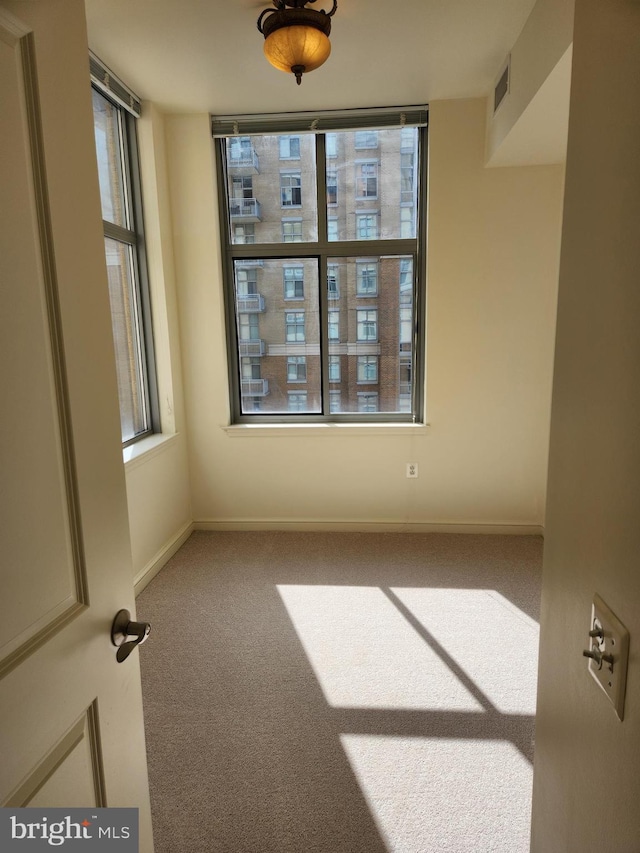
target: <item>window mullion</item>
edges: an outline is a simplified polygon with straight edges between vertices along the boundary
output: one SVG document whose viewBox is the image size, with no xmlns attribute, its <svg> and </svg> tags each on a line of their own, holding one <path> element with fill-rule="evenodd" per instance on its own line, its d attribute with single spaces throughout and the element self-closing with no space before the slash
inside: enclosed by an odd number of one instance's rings
<svg viewBox="0 0 640 853">
<path fill-rule="evenodd" d="M 328 311 L 327 255 L 325 249 L 318 258 L 320 329 L 321 383 L 322 414 L 325 419 L 328 415 L 330 410 L 328 373 L 329 369 Z M 328 239 L 327 230 L 326 156 L 326 142 L 324 134 L 318 134 L 315 139 L 316 147 L 316 179 L 317 201 L 318 245 L 326 248 Z"/>
<path fill-rule="evenodd" d="M 318 257 L 319 267 L 318 271 L 319 283 L 320 334 L 321 376 L 322 415 L 326 418 L 330 411 L 329 399 L 329 364 L 328 313 L 328 294 L 327 257 L 325 253 Z"/>
</svg>

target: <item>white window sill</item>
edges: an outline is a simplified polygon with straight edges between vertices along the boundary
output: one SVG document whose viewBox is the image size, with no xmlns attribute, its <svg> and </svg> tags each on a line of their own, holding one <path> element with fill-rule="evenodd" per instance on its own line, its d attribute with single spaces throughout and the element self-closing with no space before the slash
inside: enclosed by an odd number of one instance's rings
<svg viewBox="0 0 640 853">
<path fill-rule="evenodd" d="M 125 466 L 125 470 L 130 470 L 148 461 L 152 458 L 163 452 L 177 440 L 178 433 L 168 434 L 163 434 L 159 433 L 147 437 L 124 448 L 123 449 L 123 461 Z"/>
<path fill-rule="evenodd" d="M 366 424 L 328 423 L 324 424 L 311 423 L 307 424 L 280 424 L 276 425 L 262 424 L 237 424 L 220 427 L 230 438 L 299 437 L 355 437 L 408 436 L 426 436 L 429 430 L 429 424 L 406 424 L 384 423 Z"/>
</svg>

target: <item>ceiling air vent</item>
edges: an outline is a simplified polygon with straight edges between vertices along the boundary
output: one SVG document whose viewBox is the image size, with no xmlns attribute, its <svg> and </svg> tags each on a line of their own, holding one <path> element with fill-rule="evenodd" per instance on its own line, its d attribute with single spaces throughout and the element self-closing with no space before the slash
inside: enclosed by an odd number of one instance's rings
<svg viewBox="0 0 640 853">
<path fill-rule="evenodd" d="M 510 55 L 507 59 L 504 67 L 494 90 L 494 107 L 493 111 L 494 115 L 507 94 L 508 94 L 510 86 Z"/>
</svg>

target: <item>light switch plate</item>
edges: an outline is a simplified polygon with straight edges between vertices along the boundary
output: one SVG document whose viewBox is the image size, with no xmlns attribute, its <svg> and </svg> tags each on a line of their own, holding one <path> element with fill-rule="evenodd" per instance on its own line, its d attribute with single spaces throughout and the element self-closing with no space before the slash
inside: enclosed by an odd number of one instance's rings
<svg viewBox="0 0 640 853">
<path fill-rule="evenodd" d="M 602 659 L 599 666 L 597 661 L 589 657 L 588 666 L 589 672 L 611 701 L 620 720 L 623 720 L 627 675 L 629 644 L 629 632 L 601 598 L 596 594 L 593 601 L 591 617 L 590 632 L 601 630 L 601 636 L 589 636 L 589 650 L 611 658 L 612 662 Z"/>
</svg>

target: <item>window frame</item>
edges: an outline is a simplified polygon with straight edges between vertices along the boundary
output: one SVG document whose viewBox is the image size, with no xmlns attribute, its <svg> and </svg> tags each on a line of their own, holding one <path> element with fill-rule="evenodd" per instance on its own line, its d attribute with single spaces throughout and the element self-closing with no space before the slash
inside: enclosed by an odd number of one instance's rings
<svg viewBox="0 0 640 853">
<path fill-rule="evenodd" d="M 161 432 L 160 412 L 150 289 L 145 245 L 144 214 L 143 208 L 137 128 L 137 116 L 123 105 L 92 73 L 90 88 L 117 109 L 124 204 L 128 220 L 128 228 L 103 219 L 103 229 L 104 237 L 129 248 L 131 260 L 132 289 L 138 321 L 134 330 L 140 357 L 136 367 L 141 387 L 145 411 L 145 428 L 128 439 L 122 438 L 122 447 L 126 448 L 151 435 Z M 92 53 L 90 66 L 98 65 L 107 70 Z"/>
<path fill-rule="evenodd" d="M 311 241 L 284 241 L 277 243 L 233 244 L 229 236 L 230 224 L 227 192 L 228 180 L 225 141 L 230 131 L 215 132 L 215 124 L 226 118 L 212 120 L 215 142 L 223 262 L 229 374 L 230 422 L 234 424 L 259 424 L 266 425 L 316 423 L 424 423 L 426 418 L 424 389 L 426 336 L 425 320 L 426 280 L 427 123 L 413 124 L 417 132 L 416 189 L 417 228 L 415 238 L 380 238 L 329 240 L 327 231 L 330 211 L 327 207 L 326 178 L 327 164 L 331 169 L 334 161 L 325 156 L 325 133 L 335 132 L 329 129 L 315 132 L 318 239 Z M 318 290 L 320 322 L 321 413 L 243 412 L 237 370 L 238 351 L 233 293 L 228 283 L 234 261 L 242 258 L 256 260 L 280 259 L 284 261 L 306 259 L 318 261 Z M 405 257 L 412 262 L 413 280 L 412 404 L 410 412 L 399 411 L 367 413 L 330 411 L 330 384 L 335 390 L 335 382 L 330 377 L 329 367 L 328 312 L 330 308 L 327 273 L 328 260 L 365 258 L 380 261 L 383 257 Z M 287 117 L 277 116 L 283 125 L 255 132 L 269 135 L 288 135 Z M 380 216 L 377 211 L 356 211 L 360 214 Z M 295 221 L 294 217 L 282 217 L 282 223 Z M 376 125 L 375 130 L 385 130 L 385 125 Z M 350 130 L 358 130 L 357 125 L 352 125 Z"/>
</svg>

